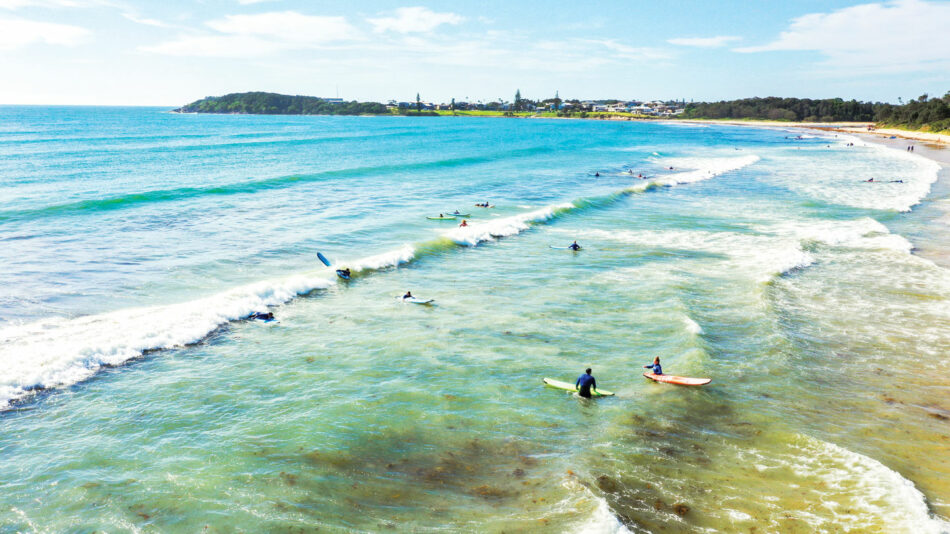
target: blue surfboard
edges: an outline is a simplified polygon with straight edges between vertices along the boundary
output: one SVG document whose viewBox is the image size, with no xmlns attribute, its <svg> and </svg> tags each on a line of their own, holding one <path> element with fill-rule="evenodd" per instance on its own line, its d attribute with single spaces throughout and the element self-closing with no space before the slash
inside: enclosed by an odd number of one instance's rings
<svg viewBox="0 0 950 534">
<path fill-rule="evenodd" d="M 342 279 L 346 280 L 350 280 L 351 278 L 350 276 L 346 274 L 343 270 L 336 270 L 336 274 Z"/>
<path fill-rule="evenodd" d="M 325 257 L 322 253 L 318 252 L 317 255 L 319 259 L 325 266 L 330 267 L 331 265 L 330 261 Z"/>
</svg>

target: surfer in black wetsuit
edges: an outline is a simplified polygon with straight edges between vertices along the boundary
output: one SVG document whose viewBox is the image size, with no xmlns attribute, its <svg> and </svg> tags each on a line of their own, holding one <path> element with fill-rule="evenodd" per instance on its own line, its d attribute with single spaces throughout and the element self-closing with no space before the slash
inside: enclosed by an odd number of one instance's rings
<svg viewBox="0 0 950 534">
<path fill-rule="evenodd" d="M 578 244 L 576 240 L 567 248 L 576 251 L 580 250 L 581 247 Z"/>
<path fill-rule="evenodd" d="M 348 268 L 344 268 L 339 271 L 342 276 L 346 278 L 348 278 L 351 276 L 351 272 Z"/>
<path fill-rule="evenodd" d="M 591 374 L 592 370 L 587 368 L 584 374 L 580 375 L 576 382 L 575 386 L 578 390 L 578 394 L 582 397 L 588 398 L 592 398 L 591 392 L 592 388 L 596 392 L 596 382 L 594 378 Z"/>
<path fill-rule="evenodd" d="M 248 316 L 248 320 L 254 320 L 273 321 L 275 318 L 273 313 L 269 312 L 263 313 L 259 312 L 255 312 Z"/>
<path fill-rule="evenodd" d="M 413 298 L 411 291 L 407 291 L 407 293 L 401 298 L 406 299 Z"/>
</svg>

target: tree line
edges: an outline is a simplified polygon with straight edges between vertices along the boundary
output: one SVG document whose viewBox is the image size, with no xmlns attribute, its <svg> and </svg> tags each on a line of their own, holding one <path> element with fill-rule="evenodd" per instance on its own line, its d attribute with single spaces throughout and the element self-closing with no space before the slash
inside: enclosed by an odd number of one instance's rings
<svg viewBox="0 0 950 534">
<path fill-rule="evenodd" d="M 950 90 L 943 97 L 931 98 L 927 94 L 898 105 L 883 103 L 862 102 L 854 100 L 846 101 L 842 99 L 808 99 L 771 97 L 765 98 L 751 98 L 728 101 L 691 103 L 686 106 L 681 118 L 710 119 L 753 119 L 816 122 L 875 122 L 883 125 L 938 131 L 950 129 Z"/>
<path fill-rule="evenodd" d="M 389 114 L 386 105 L 374 102 L 331 102 L 322 98 L 307 96 L 294 96 L 263 92 L 248 92 L 246 93 L 234 93 L 216 97 L 209 97 L 193 102 L 175 110 L 179 112 L 196 113 L 227 113 L 250 114 L 295 115 L 350 115 L 373 114 Z"/>
</svg>

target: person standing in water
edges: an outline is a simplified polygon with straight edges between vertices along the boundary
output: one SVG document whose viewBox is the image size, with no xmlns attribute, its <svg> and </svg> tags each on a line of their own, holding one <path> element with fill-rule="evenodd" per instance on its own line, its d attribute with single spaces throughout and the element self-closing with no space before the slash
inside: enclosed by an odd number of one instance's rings
<svg viewBox="0 0 950 534">
<path fill-rule="evenodd" d="M 578 390 L 579 397 L 592 398 L 591 391 L 596 391 L 596 382 L 594 378 L 591 374 L 591 368 L 587 368 L 584 374 L 580 375 L 576 382 L 575 386 Z"/>
<path fill-rule="evenodd" d="M 576 251 L 580 250 L 581 247 L 578 244 L 576 240 L 567 248 Z"/>
<path fill-rule="evenodd" d="M 660 366 L 660 357 L 655 357 L 652 365 L 646 365 L 642 367 L 652 369 L 652 372 L 656 375 L 663 375 L 661 364 Z"/>
</svg>

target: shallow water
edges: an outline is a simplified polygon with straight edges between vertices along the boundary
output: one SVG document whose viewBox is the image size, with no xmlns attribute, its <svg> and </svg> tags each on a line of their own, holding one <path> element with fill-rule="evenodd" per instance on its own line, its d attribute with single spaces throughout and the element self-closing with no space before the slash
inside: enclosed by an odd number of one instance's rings
<svg viewBox="0 0 950 534">
<path fill-rule="evenodd" d="M 0 396 L 6 408 L 0 415 L 0 532 L 121 531 L 437 531 L 837 531 L 947 532 L 950 512 L 950 272 L 941 258 L 949 195 L 926 159 L 848 138 L 790 139 L 787 131 L 617 122 L 425 118 L 196 116 L 168 114 L 153 108 L 16 108 L 0 112 L 0 287 Z M 541 385 L 542 376 L 571 380 L 586 367 L 617 397 L 587 401 Z M 680 388 L 647 381 L 639 375 L 656 354 L 667 373 L 714 378 L 705 388 Z M 472 213 L 470 228 L 424 218 L 456 209 Z M 315 259 L 317 250 L 356 275 L 344 283 Z M 403 305 L 396 297 L 410 289 L 434 306 Z M 241 321 L 253 311 L 274 312 L 277 322 Z M 577 239 L 581 252 L 550 249 Z"/>
</svg>

